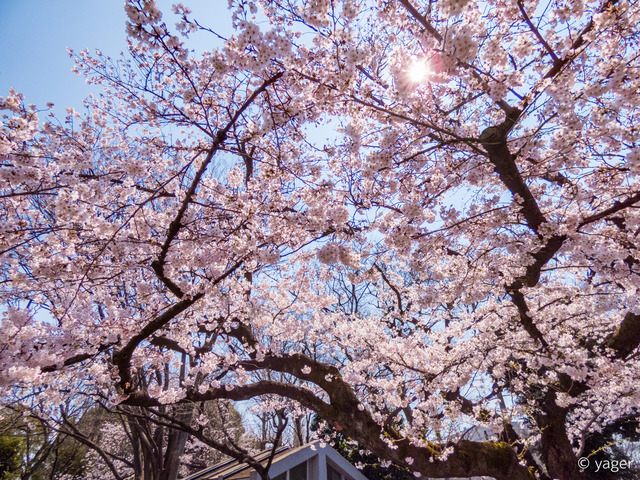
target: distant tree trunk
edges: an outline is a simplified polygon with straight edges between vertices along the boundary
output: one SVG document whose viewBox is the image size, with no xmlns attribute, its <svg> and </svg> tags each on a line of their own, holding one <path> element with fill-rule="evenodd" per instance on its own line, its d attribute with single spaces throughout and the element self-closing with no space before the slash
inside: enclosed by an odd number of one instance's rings
<svg viewBox="0 0 640 480">
<path fill-rule="evenodd" d="M 302 417 L 296 416 L 294 419 L 294 431 L 295 435 L 294 440 L 294 446 L 299 446 L 304 445 L 303 428 Z"/>
<path fill-rule="evenodd" d="M 184 451 L 189 434 L 187 432 L 175 430 L 170 430 L 168 437 L 166 450 L 164 454 L 164 466 L 160 480 L 176 480 L 178 476 L 178 472 L 180 464 L 180 458 Z M 176 417 L 181 423 L 190 424 L 194 410 L 192 406 L 185 405 L 178 407 L 184 410 L 176 413 Z"/>
</svg>

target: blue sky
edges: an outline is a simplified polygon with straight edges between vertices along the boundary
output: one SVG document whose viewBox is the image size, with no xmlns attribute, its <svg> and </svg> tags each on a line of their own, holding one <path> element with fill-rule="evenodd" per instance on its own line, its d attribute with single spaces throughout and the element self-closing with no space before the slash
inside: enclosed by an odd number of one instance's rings
<svg viewBox="0 0 640 480">
<path fill-rule="evenodd" d="M 7 96 L 10 86 L 25 95 L 25 102 L 44 108 L 47 102 L 53 102 L 56 106 L 55 111 L 60 115 L 66 106 L 81 109 L 83 100 L 90 91 L 83 78 L 72 73 L 73 61 L 67 53 L 67 46 L 77 51 L 87 48 L 91 50 L 98 48 L 105 54 L 115 58 L 126 48 L 124 0 L 0 0 L 0 96 Z M 229 33 L 229 14 L 227 10 L 227 0 L 183 0 L 184 4 L 191 8 L 201 24 Z M 158 0 L 168 25 L 175 23 L 171 17 L 170 5 L 177 2 Z M 205 44 L 214 39 L 200 38 L 196 48 L 210 49 L 214 46 Z"/>
<path fill-rule="evenodd" d="M 54 102 L 54 112 L 59 118 L 65 116 L 65 107 L 71 107 L 79 111 L 83 110 L 83 101 L 92 90 L 85 82 L 84 78 L 70 72 L 74 64 L 67 51 L 67 46 L 76 51 L 100 49 L 103 53 L 115 59 L 127 49 L 125 25 L 127 19 L 124 9 L 124 0 L 0 0 L 0 97 L 7 96 L 11 87 L 24 95 L 26 104 L 33 104 L 44 110 L 48 102 Z M 200 23 L 227 37 L 232 36 L 231 15 L 228 9 L 228 0 L 182 0 L 183 4 L 192 9 L 193 15 Z M 199 51 L 210 50 L 220 46 L 220 41 L 209 33 L 197 33 L 190 39 L 189 46 Z M 172 29 L 177 19 L 171 11 L 171 6 L 180 0 L 156 0 L 168 26 Z M 322 134 L 312 126 L 309 132 L 310 137 L 322 144 L 331 133 Z"/>
<path fill-rule="evenodd" d="M 81 108 L 83 98 L 90 92 L 83 79 L 70 72 L 74 62 L 67 53 L 67 46 L 77 50 L 98 48 L 113 57 L 126 48 L 125 27 L 125 15 L 122 2 L 111 0 L 0 0 L 0 88 L 0 96 L 7 96 L 10 86 L 25 95 L 25 101 L 43 107 L 49 100 L 56 104 L 56 111 L 61 112 L 67 106 Z"/>
</svg>

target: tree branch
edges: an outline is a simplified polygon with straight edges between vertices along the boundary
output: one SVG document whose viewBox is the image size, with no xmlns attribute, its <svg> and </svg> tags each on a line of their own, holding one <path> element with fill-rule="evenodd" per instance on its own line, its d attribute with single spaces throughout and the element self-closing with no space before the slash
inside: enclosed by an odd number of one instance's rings
<svg viewBox="0 0 640 480">
<path fill-rule="evenodd" d="M 173 221 L 170 223 L 165 241 L 161 248 L 158 258 L 152 262 L 151 266 L 158 277 L 169 290 L 179 298 L 184 297 L 184 292 L 171 280 L 164 275 L 164 267 L 166 263 L 166 258 L 171 244 L 178 234 L 182 227 L 181 223 L 186 211 L 194 196 L 202 178 L 216 152 L 223 144 L 226 139 L 229 132 L 234 126 L 240 116 L 267 87 L 277 81 L 285 73 L 281 71 L 264 81 L 244 102 L 231 118 L 224 128 L 219 130 L 205 158 L 197 172 Z"/>
<path fill-rule="evenodd" d="M 438 42 L 442 42 L 443 38 L 441 34 L 434 28 L 424 15 L 420 14 L 420 12 L 407 0 L 399 0 L 400 2 L 411 14 Z"/>
<path fill-rule="evenodd" d="M 615 351 L 617 357 L 623 359 L 629 356 L 640 344 L 640 315 L 636 314 L 632 312 L 628 312 L 618 328 L 614 333 L 607 338 L 605 345 Z"/>
</svg>

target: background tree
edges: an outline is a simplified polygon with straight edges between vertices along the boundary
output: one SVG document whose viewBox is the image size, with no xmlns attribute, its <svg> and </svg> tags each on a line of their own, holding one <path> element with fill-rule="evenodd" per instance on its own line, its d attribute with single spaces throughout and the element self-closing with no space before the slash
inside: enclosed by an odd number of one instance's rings
<svg viewBox="0 0 640 480">
<path fill-rule="evenodd" d="M 631 1 L 442 1 L 420 4 L 406 0 L 371 2 L 333 1 L 231 1 L 235 34 L 226 40 L 189 17 L 188 8 L 176 5 L 177 27 L 172 33 L 152 0 L 126 2 L 131 59 L 120 63 L 82 51 L 77 69 L 106 90 L 104 96 L 88 100 L 86 114 L 70 111 L 66 119 L 40 125 L 39 112 L 13 91 L 0 104 L 6 112 L 0 145 L 1 297 L 5 307 L 0 334 L 0 385 L 15 396 L 36 391 L 39 405 L 49 409 L 80 391 L 141 413 L 159 427 L 181 430 L 268 475 L 243 446 L 220 443 L 206 426 L 191 422 L 192 410 L 206 401 L 260 398 L 313 411 L 378 457 L 429 478 L 488 476 L 498 479 L 584 479 L 576 459 L 591 455 L 584 440 L 624 419 L 637 420 L 640 333 L 638 227 L 640 219 L 638 100 L 640 7 Z M 220 47 L 196 56 L 184 42 L 193 31 L 210 32 Z M 336 138 L 322 146 L 310 134 L 322 124 L 334 129 Z"/>
<path fill-rule="evenodd" d="M 24 479 L 59 479 L 66 475 L 81 475 L 84 471 L 85 463 L 84 458 L 87 452 L 83 445 L 75 442 L 73 438 L 51 427 L 49 423 L 36 415 L 32 415 L 30 410 L 23 408 L 16 409 L 4 408 L 1 413 L 0 428 L 0 440 L 1 478 L 5 480 Z"/>
<path fill-rule="evenodd" d="M 209 430 L 210 434 L 220 442 L 247 448 L 250 442 L 246 435 L 242 416 L 229 401 L 210 401 L 201 405 L 198 416 L 193 418 L 194 424 L 205 425 Z M 195 438 L 190 438 L 185 447 L 184 454 L 179 458 L 182 467 L 180 475 L 186 476 L 221 462 L 228 457 L 210 446 Z"/>
<path fill-rule="evenodd" d="M 18 477 L 22 460 L 22 444 L 21 439 L 15 436 L 2 435 L 0 438 L 0 478 L 7 480 Z"/>
</svg>

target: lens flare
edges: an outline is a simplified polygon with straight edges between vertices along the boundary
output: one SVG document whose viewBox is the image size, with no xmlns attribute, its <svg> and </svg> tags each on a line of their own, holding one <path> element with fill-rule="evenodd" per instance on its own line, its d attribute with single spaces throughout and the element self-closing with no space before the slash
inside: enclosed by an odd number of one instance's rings
<svg viewBox="0 0 640 480">
<path fill-rule="evenodd" d="M 428 63 L 423 59 L 415 59 L 410 65 L 407 71 L 407 74 L 410 81 L 417 84 L 425 81 L 429 78 L 430 71 Z"/>
</svg>

